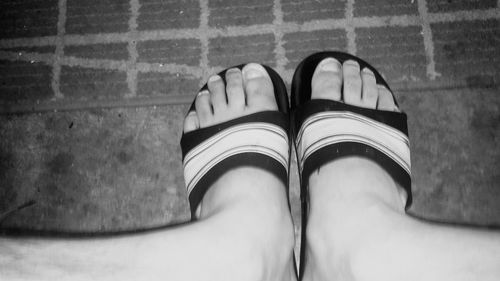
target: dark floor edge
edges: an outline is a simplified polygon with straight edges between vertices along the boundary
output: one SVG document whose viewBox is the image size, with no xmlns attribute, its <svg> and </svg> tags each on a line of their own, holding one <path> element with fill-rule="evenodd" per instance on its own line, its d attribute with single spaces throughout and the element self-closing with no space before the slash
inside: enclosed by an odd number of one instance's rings
<svg viewBox="0 0 500 281">
<path fill-rule="evenodd" d="M 123 236 L 147 233 L 180 227 L 190 222 L 188 221 L 175 221 L 165 225 L 154 226 L 134 229 L 127 229 L 112 231 L 108 231 L 102 232 L 97 230 L 91 231 L 64 231 L 52 229 L 46 230 L 42 230 L 26 228 L 18 228 L 14 227 L 10 228 L 4 228 L 0 227 L 0 236 L 23 237 L 45 237 L 56 238 L 54 237 L 63 238 L 101 238 Z"/>
<path fill-rule="evenodd" d="M 72 111 L 92 109 L 117 108 L 143 107 L 177 105 L 186 105 L 191 104 L 195 96 L 191 94 L 181 94 L 177 95 L 170 95 L 151 97 L 139 97 L 104 100 L 53 100 L 10 104 L 8 103 L 0 104 L 0 115 L 17 114 L 42 113 L 52 111 Z M 442 90 L 451 90 L 468 88 L 485 89 L 499 89 L 500 85 L 496 84 L 481 85 L 459 84 L 450 84 L 442 83 L 438 86 L 434 85 L 420 86 L 408 85 L 403 83 L 399 83 L 392 87 L 393 91 L 397 93 L 418 92 L 434 92 Z"/>
<path fill-rule="evenodd" d="M 169 96 L 155 97 L 144 97 L 128 98 L 116 100 L 102 100 L 80 101 L 50 101 L 33 103 L 15 104 L 8 104 L 0 105 L 0 114 L 3 115 L 12 114 L 35 113 L 66 111 L 73 111 L 91 109 L 116 108 L 139 107 L 174 105 L 180 104 L 181 105 L 189 104 L 194 100 L 194 95 L 167 95 Z"/>
<path fill-rule="evenodd" d="M 472 222 L 463 222 L 458 220 L 454 221 L 440 219 L 435 217 L 430 217 L 421 215 L 411 211 L 406 212 L 412 217 L 423 222 L 439 225 L 444 225 L 454 227 L 459 227 L 471 229 L 497 230 L 500 230 L 500 224 L 492 223 L 479 224 Z"/>
</svg>

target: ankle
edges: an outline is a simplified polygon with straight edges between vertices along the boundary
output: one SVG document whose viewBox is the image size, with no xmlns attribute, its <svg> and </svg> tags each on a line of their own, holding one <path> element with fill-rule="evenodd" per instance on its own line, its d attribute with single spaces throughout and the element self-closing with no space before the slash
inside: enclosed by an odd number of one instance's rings
<svg viewBox="0 0 500 281">
<path fill-rule="evenodd" d="M 241 202 L 214 215 L 212 218 L 216 217 L 226 222 L 226 225 L 231 228 L 232 238 L 236 240 L 236 244 L 244 248 L 244 255 L 249 268 L 256 280 L 280 280 L 290 266 L 290 262 L 293 257 L 293 248 L 295 243 L 294 230 L 290 213 L 275 207 L 254 205 L 252 202 Z"/>
<path fill-rule="evenodd" d="M 399 225 L 403 225 L 407 215 L 396 211 L 386 204 L 360 200 L 353 208 L 344 211 L 337 209 L 335 213 L 327 213 L 319 214 L 314 212 L 310 214 L 306 231 L 306 240 L 308 252 L 320 276 L 336 276 L 342 279 L 354 279 L 370 266 L 369 260 L 377 257 L 374 251 L 384 250 L 377 244 L 397 235 Z"/>
<path fill-rule="evenodd" d="M 279 208 L 273 212 L 283 211 L 287 212 L 287 203 L 286 189 L 283 182 L 274 175 L 265 170 L 259 168 L 243 166 L 231 169 L 214 182 L 204 195 L 203 199 L 198 208 L 198 213 L 197 217 L 203 219 L 211 216 L 217 213 L 234 208 L 240 208 L 257 204 L 251 209 L 274 207 Z"/>
<path fill-rule="evenodd" d="M 309 178 L 309 195 L 312 208 L 327 208 L 332 207 L 346 211 L 345 208 L 354 209 L 364 208 L 366 206 L 383 204 L 400 212 L 404 212 L 404 206 L 406 202 L 403 196 L 404 192 L 395 182 L 393 179 L 383 168 L 373 161 L 362 157 L 353 156 L 333 161 L 323 166 Z"/>
<path fill-rule="evenodd" d="M 293 256 L 293 248 L 295 243 L 294 230 L 288 203 L 285 186 L 278 178 L 266 171 L 251 167 L 241 167 L 229 171 L 210 187 L 201 204 L 199 219 L 204 220 L 216 219 L 229 229 L 233 238 L 240 241 L 236 244 L 244 245 L 249 261 L 249 267 L 253 268 L 254 273 L 260 272 L 266 276 L 279 276 L 275 271 L 285 269 Z"/>
<path fill-rule="evenodd" d="M 401 271 L 401 265 L 398 261 L 408 257 L 408 247 L 413 244 L 407 239 L 416 234 L 411 231 L 414 225 L 412 220 L 406 214 L 398 212 L 386 207 L 374 210 L 367 220 L 371 222 L 366 224 L 365 235 L 355 247 L 350 256 L 350 266 L 355 280 L 397 280 L 406 279 L 405 275 L 401 275 L 396 278 L 395 272 L 409 272 L 413 269 L 408 268 Z M 412 235 L 408 236 L 409 232 Z"/>
</svg>

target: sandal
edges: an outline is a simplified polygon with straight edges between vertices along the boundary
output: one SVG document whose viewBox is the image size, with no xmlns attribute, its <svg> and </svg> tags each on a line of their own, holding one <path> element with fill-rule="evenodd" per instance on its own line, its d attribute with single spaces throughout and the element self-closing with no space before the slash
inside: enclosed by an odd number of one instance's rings
<svg viewBox="0 0 500 281">
<path fill-rule="evenodd" d="M 355 155 L 369 158 L 382 166 L 407 193 L 406 210 L 412 203 L 411 184 L 411 174 L 410 151 L 407 124 L 407 118 L 406 113 L 363 108 L 337 101 L 321 99 L 311 100 L 311 80 L 317 65 L 324 59 L 330 57 L 335 58 L 341 63 L 347 60 L 353 60 L 358 62 L 361 69 L 368 68 L 374 73 L 377 83 L 390 89 L 387 83 L 376 69 L 361 59 L 345 53 L 329 51 L 313 54 L 302 61 L 297 68 L 293 76 L 291 97 L 292 123 L 298 162 L 302 199 L 307 201 L 307 184 L 310 174 L 326 163 L 338 158 Z"/>
<path fill-rule="evenodd" d="M 279 111 L 263 111 L 244 116 L 211 126 L 199 129 L 183 134 L 180 142 L 182 151 L 184 174 L 189 200 L 192 219 L 195 220 L 200 210 L 200 204 L 205 193 L 218 178 L 230 169 L 240 166 L 248 166 L 259 167 L 274 174 L 288 186 L 288 178 L 290 151 L 289 107 L 288 98 L 285 85 L 280 76 L 272 69 L 263 65 L 270 77 L 273 84 L 275 96 Z M 225 73 L 229 68 L 217 74 L 225 81 Z M 194 101 L 188 112 L 195 111 Z M 232 67 L 242 69 L 245 64 Z M 206 83 L 200 91 L 207 90 Z"/>
</svg>

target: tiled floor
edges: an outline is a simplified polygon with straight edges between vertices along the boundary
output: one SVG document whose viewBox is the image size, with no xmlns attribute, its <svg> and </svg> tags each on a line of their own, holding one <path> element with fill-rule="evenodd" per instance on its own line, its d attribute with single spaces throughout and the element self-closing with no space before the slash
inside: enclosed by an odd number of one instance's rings
<svg viewBox="0 0 500 281">
<path fill-rule="evenodd" d="M 500 46 L 500 2 L 488 0 L 382 0 L 307 1 L 289 0 L 197 0 L 174 1 L 130 0 L 81 1 L 73 0 L 9 0 L 0 2 L 0 114 L 0 214 L 26 202 L 36 201 L 34 205 L 17 212 L 0 222 L 0 227 L 74 231 L 107 231 L 151 227 L 186 220 L 187 212 L 177 145 L 183 113 L 201 84 L 211 74 L 228 66 L 250 61 L 265 63 L 273 67 L 289 82 L 299 61 L 312 52 L 330 49 L 343 50 L 360 56 L 379 68 L 392 86 L 410 118 L 416 200 L 412 213 L 428 218 L 474 224 L 500 224 L 499 124 Z M 297 200 L 296 178 L 292 183 L 292 199 Z M 293 213 L 298 217 L 297 203 Z"/>
<path fill-rule="evenodd" d="M 296 64 L 306 55 L 318 50 L 337 49 L 360 55 L 380 68 L 396 89 L 408 90 L 426 88 L 461 87 L 478 83 L 483 86 L 497 85 L 500 77 L 499 19 L 500 13 L 496 1 L 403 1 L 387 0 L 374 2 L 365 0 L 331 1 L 269 1 L 261 0 L 245 1 L 159 1 L 141 0 L 133 1 L 46 1 L 30 0 L 26 1 L 6 1 L 1 4 L 3 23 L 8 26 L 0 32 L 0 52 L 2 79 L 0 98 L 2 112 L 20 112 L 72 108 L 76 106 L 87 107 L 89 100 L 102 100 L 102 106 L 121 106 L 125 104 L 151 104 L 146 100 L 154 95 L 161 104 L 188 103 L 206 76 L 229 65 L 250 61 L 258 61 L 274 67 L 289 82 Z"/>
</svg>

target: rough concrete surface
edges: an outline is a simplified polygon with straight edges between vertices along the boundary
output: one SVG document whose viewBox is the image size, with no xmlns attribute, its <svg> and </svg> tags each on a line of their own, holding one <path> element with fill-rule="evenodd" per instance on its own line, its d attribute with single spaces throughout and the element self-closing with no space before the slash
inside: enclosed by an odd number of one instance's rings
<svg viewBox="0 0 500 281">
<path fill-rule="evenodd" d="M 0 133 L 3 137 L 0 141 L 1 174 L 0 205 L 1 212 L 30 201 L 34 201 L 33 205 L 22 210 L 5 219 L 2 223 L 2 227 L 16 227 L 43 230 L 60 230 L 85 232 L 98 231 L 114 231 L 156 227 L 188 219 L 186 195 L 184 188 L 180 154 L 178 144 L 184 107 L 158 107 L 154 108 L 99 110 L 48 113 L 1 117 Z"/>
<path fill-rule="evenodd" d="M 114 231 L 155 227 L 185 221 L 189 217 L 183 179 L 179 146 L 182 119 L 186 106 L 165 106 L 133 109 L 102 109 L 73 112 L 55 112 L 1 117 L 0 133 L 3 137 L 0 142 L 1 175 L 0 210 L 7 210 L 33 200 L 35 204 L 13 214 L 2 222 L 2 226 L 8 228 L 15 227 L 42 230 L 61 230 L 73 232 Z M 408 113 L 411 140 L 414 202 L 410 212 L 417 216 L 438 221 L 485 225 L 499 224 L 500 204 L 499 174 L 500 154 L 500 97 L 497 93 L 498 89 L 477 89 L 444 90 L 429 92 L 406 92 L 398 95 L 402 108 Z M 292 172 L 291 198 L 295 220 L 299 221 L 299 190 L 296 172 Z M 292 171 L 297 169 L 294 161 Z"/>
</svg>

